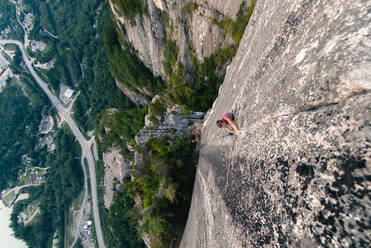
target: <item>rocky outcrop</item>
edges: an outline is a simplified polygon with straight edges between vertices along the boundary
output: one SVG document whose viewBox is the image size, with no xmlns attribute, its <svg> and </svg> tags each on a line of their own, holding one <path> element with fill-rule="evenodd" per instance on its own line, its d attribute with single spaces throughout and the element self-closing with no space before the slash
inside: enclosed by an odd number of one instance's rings
<svg viewBox="0 0 371 248">
<path fill-rule="evenodd" d="M 154 125 L 150 122 L 147 121 L 146 126 L 140 130 L 139 134 L 135 138 L 136 144 L 143 148 L 150 138 L 159 139 L 166 136 L 177 137 L 175 136 L 183 137 L 198 133 L 197 129 L 202 125 L 203 121 L 204 113 L 202 112 L 195 112 L 188 115 L 180 115 L 181 110 L 180 108 L 176 109 L 176 108 L 171 111 L 166 113 L 162 116 L 160 121 L 158 125 Z M 142 163 L 143 157 L 141 153 L 134 151 L 134 159 L 133 163 L 138 164 Z M 145 119 L 148 120 L 148 114 Z"/>
<path fill-rule="evenodd" d="M 144 0 L 143 6 L 146 6 L 146 13 L 141 15 L 136 14 L 132 21 L 124 17 L 117 6 L 108 0 L 113 15 L 118 27 L 122 28 L 122 35 L 137 51 L 139 57 L 147 67 L 149 67 L 155 75 L 160 75 L 164 78 L 166 78 L 163 65 L 164 57 L 164 40 L 174 40 L 179 50 L 178 59 L 188 70 L 192 70 L 191 56 L 189 53 L 190 45 L 193 47 L 195 56 L 201 61 L 212 54 L 216 48 L 223 47 L 234 42 L 232 39 L 222 33 L 225 32 L 213 22 L 213 18 L 227 17 L 234 19 L 242 1 L 243 0 L 203 0 L 191 1 L 175 0 L 171 1 L 153 0 Z"/>
<path fill-rule="evenodd" d="M 370 21 L 369 14 L 370 4 L 363 1 L 344 1 L 271 0 L 267 1 L 258 1 L 235 58 L 229 67 L 218 97 L 213 107 L 206 116 L 202 134 L 200 157 L 189 218 L 180 247 L 366 247 L 370 242 L 370 196 L 369 192 L 371 171 L 370 150 L 371 131 L 370 126 L 371 87 L 370 62 Z M 227 136 L 214 123 L 224 112 L 233 111 L 237 124 L 242 131 L 239 135 Z"/>
<path fill-rule="evenodd" d="M 177 136 L 181 137 L 190 136 L 194 134 L 200 134 L 200 127 L 202 126 L 204 114 L 203 112 L 193 112 L 187 115 L 182 115 L 182 111 L 179 106 L 175 106 L 171 109 L 168 109 L 166 113 L 162 116 L 158 124 L 154 125 L 153 123 L 149 121 L 149 114 L 146 115 L 145 120 L 145 124 L 144 128 L 140 130 L 138 135 L 136 135 L 135 140 L 136 144 L 140 147 L 144 147 L 149 139 L 160 139 L 166 136 L 176 137 Z M 129 144 L 128 149 L 134 153 L 133 161 L 131 161 L 131 165 L 137 165 L 143 163 L 143 155 L 137 151 L 135 151 Z M 153 98 L 156 99 L 157 95 Z"/>
<path fill-rule="evenodd" d="M 117 86 L 130 100 L 132 102 L 138 107 L 145 106 L 149 105 L 148 104 L 147 100 L 142 96 L 129 89 L 129 88 L 123 85 L 123 84 L 116 80 L 116 84 Z"/>
<path fill-rule="evenodd" d="M 203 120 L 204 113 L 200 112 L 195 112 L 188 115 L 182 115 L 178 114 L 168 113 L 161 117 L 160 123 L 157 125 L 152 125 L 150 122 L 149 126 L 145 126 L 138 134 L 135 139 L 136 143 L 140 146 L 144 146 L 150 138 L 159 138 L 163 137 L 167 135 L 178 136 L 183 136 L 190 135 L 192 131 L 198 126 L 196 125 L 202 124 Z"/>
<path fill-rule="evenodd" d="M 234 19 L 242 1 L 217 1 L 213 0 L 207 1 L 198 0 L 193 2 L 197 3 L 197 7 L 192 14 L 188 21 L 190 23 L 189 34 L 192 45 L 197 59 L 203 62 L 203 58 L 208 57 L 219 47 L 224 47 L 229 44 L 233 44 L 233 40 L 224 34 L 225 31 L 216 25 L 213 24 L 213 19 L 220 19 L 226 16 L 229 18 Z"/>
<path fill-rule="evenodd" d="M 239 0 L 235 1 L 215 0 L 206 0 L 208 1 L 200 0 L 194 0 L 198 5 L 202 5 L 206 4 L 208 7 L 216 10 L 231 19 L 235 19 L 236 15 L 237 12 L 240 6 L 240 4 L 244 1 Z M 252 2 L 248 0 L 246 0 L 246 4 Z"/>
<path fill-rule="evenodd" d="M 104 197 L 104 202 L 105 208 L 109 209 L 112 203 L 115 190 L 117 189 L 113 188 L 118 185 L 123 183 L 123 179 L 126 177 L 130 177 L 129 169 L 124 158 L 120 153 L 120 149 L 112 148 L 111 150 L 103 154 L 103 159 L 105 168 L 104 179 L 104 186 L 105 190 Z"/>
<path fill-rule="evenodd" d="M 152 1 L 153 0 L 148 0 L 148 10 L 150 14 L 149 16 L 145 15 L 135 15 L 135 19 L 133 23 L 124 17 L 117 6 L 109 0 L 108 2 L 115 20 L 119 27 L 125 27 L 121 35 L 125 37 L 130 44 L 138 51 L 138 55 L 145 65 L 150 68 L 155 75 L 157 75 L 163 71 L 163 67 L 162 62 L 164 58 L 162 51 L 162 43 L 164 28 L 160 20 L 160 13 Z"/>
</svg>

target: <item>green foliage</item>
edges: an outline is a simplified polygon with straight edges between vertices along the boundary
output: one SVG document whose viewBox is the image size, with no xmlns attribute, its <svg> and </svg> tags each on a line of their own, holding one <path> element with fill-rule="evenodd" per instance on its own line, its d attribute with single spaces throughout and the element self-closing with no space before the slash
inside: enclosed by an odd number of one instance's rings
<svg viewBox="0 0 371 248">
<path fill-rule="evenodd" d="M 155 78 L 152 73 L 138 58 L 135 54 L 133 50 L 127 43 L 123 42 L 123 48 L 122 48 L 116 31 L 112 21 L 107 21 L 105 25 L 104 32 L 104 43 L 107 49 L 109 60 L 109 67 L 112 74 L 115 78 L 126 86 L 130 88 L 145 88 L 150 92 L 154 94 L 161 92 L 164 88 L 162 80 L 159 77 Z"/>
<path fill-rule="evenodd" d="M 97 119 L 96 124 L 96 129 L 98 133 L 99 137 L 102 137 L 101 142 L 101 148 L 104 152 L 110 147 L 114 147 L 114 146 L 126 148 L 126 143 L 133 141 L 135 136 L 144 125 L 144 117 L 148 111 L 145 109 L 132 109 L 123 112 L 117 111 L 107 110 L 100 114 Z"/>
<path fill-rule="evenodd" d="M 15 23 L 16 21 L 15 16 L 16 16 L 15 12 L 15 8 L 14 4 L 13 4 L 7 0 L 3 0 L 0 4 L 0 14 L 1 12 L 0 19 L 0 30 L 3 30 L 7 28 L 11 23 Z"/>
<path fill-rule="evenodd" d="M 38 5 L 39 6 L 40 14 L 40 25 L 47 30 L 52 33 L 54 33 L 57 31 L 56 26 L 55 20 L 52 13 L 49 5 L 45 2 L 40 1 Z"/>
<path fill-rule="evenodd" d="M 209 57 L 204 59 L 203 63 L 199 63 L 194 56 L 194 49 L 192 43 L 188 43 L 190 54 L 192 57 L 192 62 L 193 72 L 186 71 L 183 65 L 177 62 L 178 58 L 178 49 L 175 41 L 168 40 L 164 39 L 164 60 L 163 62 L 165 75 L 169 77 L 167 84 L 167 88 L 166 93 L 168 98 L 172 104 L 177 104 L 186 105 L 190 109 L 200 111 L 207 111 L 211 106 L 217 95 L 219 86 L 220 86 L 224 79 L 224 75 L 218 74 L 218 71 L 223 71 L 225 64 L 232 60 L 236 52 L 236 45 L 231 45 L 225 48 L 219 48 Z M 193 74 L 194 81 L 186 80 L 187 74 Z M 188 7 L 193 5 L 187 4 Z"/>
<path fill-rule="evenodd" d="M 139 14 L 140 15 L 144 13 L 145 9 L 143 5 L 144 3 L 140 0 L 112 0 L 113 3 L 117 6 L 118 6 L 121 12 L 125 17 L 131 21 L 135 20 L 134 19 L 135 14 Z"/>
<path fill-rule="evenodd" d="M 179 50 L 177 46 L 175 41 L 165 39 L 163 40 L 164 46 L 164 58 L 163 63 L 165 75 L 169 76 L 172 74 L 176 64 L 178 58 L 178 54 Z"/>
<path fill-rule="evenodd" d="M 220 21 L 213 19 L 213 23 L 224 29 L 230 37 L 234 40 L 237 47 L 241 39 L 245 29 L 253 12 L 256 2 L 256 0 L 252 0 L 250 6 L 245 9 L 245 1 L 242 1 L 242 2 L 238 11 L 236 15 L 236 19 L 234 22 L 232 19 L 226 18 Z"/>
<path fill-rule="evenodd" d="M 190 114 L 190 110 L 188 106 L 187 105 L 183 105 L 182 108 L 182 113 L 185 115 L 189 115 Z"/>
<path fill-rule="evenodd" d="M 164 28 L 168 28 L 170 24 L 170 21 L 168 13 L 166 11 L 162 10 L 160 13 L 161 18 L 162 22 L 162 24 L 166 27 Z"/>
<path fill-rule="evenodd" d="M 24 34 L 23 30 L 19 24 L 18 23 L 16 17 L 16 12 L 15 5 L 9 1 L 7 0 L 3 0 L 1 1 L 0 2 L 0 31 L 4 31 L 5 29 L 10 28 L 9 33 L 5 35 L 8 39 L 12 39 L 23 40 L 23 36 Z"/>
<path fill-rule="evenodd" d="M 23 118 L 31 110 L 28 99 L 22 94 L 22 91 L 15 86 L 7 87 L 1 95 L 0 93 L 0 133 L 1 137 L 0 142 L 0 189 L 4 189 L 8 181 L 15 181 L 17 177 L 17 173 L 20 168 L 20 158 L 21 154 L 14 155 L 11 150 L 14 152 L 20 149 L 12 149 L 13 146 L 17 146 L 17 141 L 18 137 L 23 137 L 27 123 Z M 31 144 L 35 144 L 35 140 Z"/>
<path fill-rule="evenodd" d="M 169 183 L 166 188 L 164 194 L 165 192 L 165 195 L 166 199 L 170 201 L 172 203 L 174 203 L 176 198 L 176 184 L 170 183 Z"/>
<path fill-rule="evenodd" d="M 40 124 L 42 110 L 49 105 L 45 97 L 39 92 L 34 90 L 34 86 L 35 82 L 29 78 L 21 76 L 20 78 L 24 85 L 24 91 L 28 94 L 29 98 L 25 96 L 20 87 L 16 85 L 15 80 L 8 81 L 9 84 L 0 95 L 0 182 L 0 190 L 5 188 L 7 184 L 16 182 L 19 169 L 23 167 L 21 163 L 21 157 L 25 154 L 34 159 L 33 164 L 38 165 L 43 159 L 39 153 L 45 151 L 35 151 L 34 148 L 37 142 L 38 125 Z"/>
<path fill-rule="evenodd" d="M 6 44 L 3 46 L 5 50 L 13 50 L 14 51 L 19 50 L 18 46 L 14 44 L 10 43 L 8 44 Z"/>
<path fill-rule="evenodd" d="M 193 12 L 198 9 L 198 4 L 194 2 L 187 2 L 186 4 L 185 2 L 183 9 L 182 7 L 182 12 L 189 15 L 191 18 L 192 20 Z"/>
<path fill-rule="evenodd" d="M 155 116 L 160 117 L 165 113 L 166 109 L 165 101 L 161 98 L 160 98 L 153 102 L 152 104 L 152 102 L 148 104 L 148 108 L 150 113 Z"/>
<path fill-rule="evenodd" d="M 150 102 L 148 105 L 148 109 L 150 114 L 149 119 L 154 125 L 158 125 L 159 123 L 159 119 L 161 119 L 161 117 L 166 111 L 166 103 L 163 98 L 159 98 L 154 102 Z"/>
<path fill-rule="evenodd" d="M 218 70 L 222 71 L 222 67 L 233 58 L 236 49 L 233 45 L 223 49 L 218 49 L 209 57 L 204 59 L 203 63 L 199 63 L 196 58 L 193 57 L 193 70 L 196 75 L 195 82 L 185 82 L 185 78 L 187 73 L 182 66 L 178 64 L 176 71 L 173 73 L 168 82 L 169 86 L 168 97 L 171 103 L 175 104 L 176 103 L 185 105 L 190 109 L 198 111 L 207 111 L 212 105 L 217 96 L 219 87 L 224 79 L 224 75 L 217 75 Z"/>
<path fill-rule="evenodd" d="M 29 74 L 23 72 L 19 65 L 21 58 L 20 50 L 16 47 L 12 46 L 6 46 L 6 49 L 15 49 L 16 52 L 10 67 L 14 73 L 18 74 L 20 81 L 13 79 L 7 79 L 7 85 L 4 90 L 0 95 L 0 136 L 2 137 L 0 140 L 0 190 L 4 188 L 9 184 L 16 184 L 18 171 L 24 167 L 21 163 L 21 159 L 24 154 L 33 159 L 32 164 L 35 166 L 43 166 L 46 151 L 43 149 L 37 151 L 34 149 L 38 139 L 38 129 L 41 119 L 41 112 L 46 111 L 50 104 L 46 97 L 33 79 Z M 19 85 L 22 84 L 22 90 Z"/>
<path fill-rule="evenodd" d="M 17 222 L 17 216 L 23 207 L 17 207 L 13 212 L 11 216 L 11 226 L 15 231 L 15 236 L 24 240 L 30 248 L 37 247 L 50 247 L 53 239 L 53 235 L 56 231 L 60 234 L 64 233 L 65 214 L 68 210 L 74 198 L 77 197 L 83 188 L 83 174 L 80 163 L 81 161 L 79 157 L 81 153 L 79 145 L 71 133 L 65 130 L 60 130 L 55 137 L 56 145 L 56 152 L 47 156 L 46 166 L 50 167 L 47 174 L 45 183 L 40 188 L 40 193 L 35 200 L 40 201 L 40 213 L 35 222 L 26 226 Z M 63 238 L 60 238 L 58 247 L 63 247 Z"/>
<path fill-rule="evenodd" d="M 57 56 L 58 52 L 57 45 L 56 47 L 55 41 L 51 42 L 50 40 L 46 45 L 45 49 L 42 52 L 38 51 L 33 51 L 29 48 L 27 48 L 27 52 L 30 56 L 34 58 L 40 63 L 46 63 L 53 59 L 53 58 Z M 56 69 L 52 69 L 52 71 L 56 71 Z"/>
<path fill-rule="evenodd" d="M 107 221 L 110 227 L 111 231 L 110 235 L 111 239 L 109 240 L 107 245 L 110 247 L 135 248 L 144 248 L 145 246 L 137 230 L 137 224 L 133 221 L 134 217 L 134 201 L 128 196 L 126 192 L 125 187 L 122 187 L 122 192 L 116 192 L 113 201 L 113 203 L 110 207 L 108 214 Z"/>
<path fill-rule="evenodd" d="M 116 82 L 111 75 L 108 66 L 107 53 L 103 41 L 103 26 L 105 20 L 110 16 L 106 5 L 99 0 L 65 1 L 48 1 L 41 4 L 35 0 L 24 1 L 26 11 L 33 13 L 35 17 L 34 26 L 30 33 L 30 39 L 43 41 L 46 45 L 45 50 L 30 53 L 41 63 L 55 60 L 55 66 L 51 69 L 47 71 L 43 70 L 42 74 L 51 85 L 53 89 L 57 92 L 59 91 L 59 85 L 61 82 L 72 88 L 81 91 L 73 107 L 74 115 L 73 117 L 83 130 L 88 130 L 93 128 L 93 124 L 97 114 L 107 107 L 113 107 L 124 110 L 131 106 L 128 100 L 121 91 L 117 90 Z M 43 35 L 38 31 L 43 27 L 57 35 L 58 39 L 51 38 L 47 36 Z M 42 19 L 43 16 L 50 18 L 50 22 L 54 27 L 44 27 Z"/>
<path fill-rule="evenodd" d="M 159 124 L 159 120 L 156 116 L 152 115 L 149 116 L 149 121 L 154 125 L 158 125 Z"/>
<path fill-rule="evenodd" d="M 84 246 L 82 244 L 81 240 L 79 239 L 76 243 L 74 247 L 75 248 L 84 248 Z"/>
<path fill-rule="evenodd" d="M 134 167 L 132 173 L 135 180 L 127 183 L 128 193 L 133 200 L 138 196 L 142 199 L 144 209 L 139 216 L 143 220 L 143 224 L 139 230 L 150 234 L 154 239 L 154 247 L 169 247 L 171 243 L 175 243 L 179 239 L 184 228 L 191 200 L 193 185 L 195 174 L 195 165 L 198 159 L 194 152 L 195 146 L 190 139 L 186 139 L 165 137 L 161 139 L 149 139 L 143 152 L 144 158 L 144 163 Z"/>
</svg>

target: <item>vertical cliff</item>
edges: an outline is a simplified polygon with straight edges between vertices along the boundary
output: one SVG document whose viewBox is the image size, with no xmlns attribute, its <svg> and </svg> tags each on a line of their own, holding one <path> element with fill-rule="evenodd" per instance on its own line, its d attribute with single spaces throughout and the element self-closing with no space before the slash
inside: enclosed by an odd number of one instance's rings
<svg viewBox="0 0 371 248">
<path fill-rule="evenodd" d="M 113 21 L 105 24 L 104 40 L 109 59 L 109 68 L 122 92 L 139 108 L 122 111 L 105 111 L 98 122 L 99 136 L 102 146 L 108 151 L 120 150 L 128 164 L 132 180 L 119 189 L 119 194 L 110 194 L 109 188 L 116 183 L 109 179 L 120 171 L 117 166 L 105 156 L 105 184 L 106 188 L 105 201 L 107 207 L 111 204 L 108 218 L 111 223 L 112 243 L 121 240 L 125 240 L 131 235 L 125 235 L 122 226 L 130 223 L 142 238 L 148 247 L 178 247 L 182 236 L 189 209 L 199 151 L 199 137 L 204 115 L 211 106 L 217 95 L 218 89 L 223 81 L 227 65 L 231 62 L 252 12 L 256 0 L 229 0 L 225 1 L 213 0 L 202 1 L 198 0 L 108 0 Z M 135 201 L 135 205 L 129 212 L 118 207 L 125 201 L 124 195 L 128 196 L 126 200 L 130 205 L 130 199 Z M 118 156 L 116 161 L 121 160 Z"/>
<path fill-rule="evenodd" d="M 341 247 L 366 247 L 370 242 L 370 173 L 371 169 L 370 154 L 371 59 L 370 52 L 370 4 L 366 1 L 277 0 L 263 1 L 257 3 L 252 17 L 242 39 L 236 56 L 229 67 L 218 97 L 205 119 L 202 135 L 202 145 L 191 208 L 181 247 Z M 230 111 L 234 112 L 239 128 L 243 131 L 238 135 L 228 136 L 214 125 L 223 113 Z"/>
<path fill-rule="evenodd" d="M 216 22 L 227 18 L 234 20 L 243 0 L 228 0 L 224 1 L 212 0 L 203 1 L 199 0 L 192 1 L 174 0 L 162 1 L 164 0 L 148 0 L 140 1 L 143 8 L 142 13 L 135 13 L 131 16 L 125 15 L 123 10 L 115 1 L 109 0 L 108 2 L 117 26 L 120 27 L 122 37 L 138 52 L 138 56 L 148 68 L 150 68 L 155 75 L 159 75 L 166 79 L 167 75 L 163 62 L 166 58 L 164 52 L 168 43 L 174 41 L 176 46 L 177 54 L 175 60 L 184 65 L 187 71 L 192 72 L 192 56 L 202 61 L 204 57 L 208 57 L 219 48 L 223 48 L 227 46 L 235 43 L 232 38 L 225 34 L 223 27 L 218 26 Z M 249 1 L 245 1 L 247 6 Z"/>
</svg>

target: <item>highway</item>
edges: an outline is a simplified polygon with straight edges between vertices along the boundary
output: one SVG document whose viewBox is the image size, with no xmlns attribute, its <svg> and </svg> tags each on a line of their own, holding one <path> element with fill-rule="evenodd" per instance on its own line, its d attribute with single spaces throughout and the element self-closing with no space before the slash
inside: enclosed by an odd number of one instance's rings
<svg viewBox="0 0 371 248">
<path fill-rule="evenodd" d="M 74 240 L 70 246 L 70 248 L 74 248 L 75 245 L 78 239 L 81 225 L 81 221 L 83 216 L 83 210 L 86 203 L 88 194 L 87 185 L 86 170 L 84 164 L 84 157 L 81 157 L 81 162 L 83 170 L 84 176 L 84 195 L 80 210 L 78 216 L 77 224 L 76 224 L 74 236 Z M 67 226 L 65 226 L 65 235 L 67 231 L 68 231 Z M 66 243 L 67 241 L 65 238 L 65 248 L 67 247 Z"/>
<path fill-rule="evenodd" d="M 95 165 L 93 155 L 90 148 L 94 141 L 93 136 L 89 141 L 85 138 L 72 118 L 70 114 L 69 109 L 64 107 L 60 101 L 53 93 L 48 87 L 48 85 L 41 79 L 33 68 L 31 60 L 28 56 L 24 48 L 23 43 L 17 40 L 0 40 L 0 45 L 10 44 L 14 44 L 18 46 L 22 53 L 23 59 L 29 71 L 36 81 L 46 94 L 54 106 L 57 110 L 61 119 L 61 121 L 65 121 L 69 126 L 81 146 L 82 152 L 82 166 L 84 170 L 83 158 L 87 159 L 90 178 L 91 188 L 91 194 L 93 214 L 96 233 L 99 248 L 103 248 L 105 247 L 103 239 L 98 206 L 96 179 Z"/>
</svg>

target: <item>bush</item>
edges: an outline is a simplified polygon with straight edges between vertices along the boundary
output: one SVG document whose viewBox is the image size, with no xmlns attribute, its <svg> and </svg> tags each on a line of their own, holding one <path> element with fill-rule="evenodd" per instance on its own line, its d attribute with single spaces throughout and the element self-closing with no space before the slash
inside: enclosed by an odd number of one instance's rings
<svg viewBox="0 0 371 248">
<path fill-rule="evenodd" d="M 133 212 L 134 202 L 128 195 L 125 187 L 122 187 L 123 192 L 116 192 L 114 196 L 113 203 L 110 207 L 108 217 L 108 223 L 110 227 L 110 231 L 112 234 L 112 240 L 109 240 L 109 246 L 111 247 L 144 248 L 145 246 L 137 230 L 137 224 L 133 221 L 135 218 L 135 212 Z"/>
<path fill-rule="evenodd" d="M 128 182 L 126 186 L 131 197 L 134 199 L 139 195 L 143 203 L 143 208 L 147 208 L 141 216 L 144 223 L 140 229 L 144 232 L 151 234 L 151 238 L 155 240 L 154 246 L 161 247 L 169 247 L 170 243 L 175 243 L 180 238 L 185 226 L 192 196 L 193 185 L 196 170 L 195 165 L 198 159 L 194 154 L 195 145 L 191 140 L 187 139 L 165 137 L 161 139 L 149 139 L 143 151 L 144 159 L 143 164 L 137 165 L 133 168 L 134 181 Z M 177 186 L 182 184 L 182 188 Z"/>
<path fill-rule="evenodd" d="M 151 114 L 149 117 L 149 119 L 152 123 L 154 125 L 158 125 L 159 124 L 159 120 L 156 118 L 157 117 Z"/>
<path fill-rule="evenodd" d="M 119 37 L 112 22 L 113 21 L 106 21 L 104 29 L 104 43 L 107 49 L 109 61 L 109 68 L 112 76 L 129 88 L 145 88 L 153 94 L 161 93 L 164 89 L 164 85 L 162 81 L 159 77 L 154 77 L 152 73 L 138 58 L 135 54 L 134 50 L 127 43 L 123 41 L 123 45 L 122 47 L 119 41 Z"/>
<path fill-rule="evenodd" d="M 182 12 L 189 15 L 192 20 L 193 12 L 198 8 L 198 4 L 194 2 L 187 2 L 189 3 L 185 3 L 184 7 L 182 8 Z"/>
<path fill-rule="evenodd" d="M 176 64 L 178 56 L 178 52 L 179 50 L 177 46 L 175 41 L 165 39 L 163 40 L 164 46 L 164 59 L 163 63 L 165 75 L 169 76 L 172 74 Z"/>
<path fill-rule="evenodd" d="M 112 0 L 113 3 L 118 6 L 120 10 L 125 17 L 131 21 L 135 20 L 134 19 L 135 14 L 143 14 L 145 9 L 143 6 L 143 2 L 140 0 Z"/>
<path fill-rule="evenodd" d="M 166 109 L 166 105 L 165 101 L 161 98 L 159 99 L 158 99 L 154 102 L 152 104 L 152 102 L 148 104 L 149 112 L 153 115 L 157 117 L 160 117 L 165 113 Z"/>
<path fill-rule="evenodd" d="M 190 114 L 190 110 L 188 106 L 187 105 L 183 105 L 182 108 L 182 113 L 185 115 L 189 115 Z"/>
<path fill-rule="evenodd" d="M 214 24 L 225 30 L 228 35 L 234 40 L 238 48 L 238 46 L 246 27 L 253 12 L 256 2 L 256 0 L 252 0 L 250 6 L 245 9 L 245 1 L 243 1 L 240 5 L 240 7 L 236 15 L 236 21 L 231 20 L 233 19 L 227 18 L 222 19 L 224 20 L 218 21 L 218 20 L 214 18 L 213 20 L 213 24 Z"/>
<path fill-rule="evenodd" d="M 108 110 L 103 112 L 97 117 L 97 121 L 95 123 L 95 128 L 97 131 L 99 137 L 102 137 L 100 146 L 103 151 L 105 151 L 110 147 L 117 146 L 126 148 L 126 144 L 134 140 L 135 135 L 138 134 L 139 130 L 143 128 L 144 124 L 144 117 L 147 113 L 147 109 L 143 108 L 141 109 L 133 109 L 126 111 L 116 111 Z"/>
</svg>

